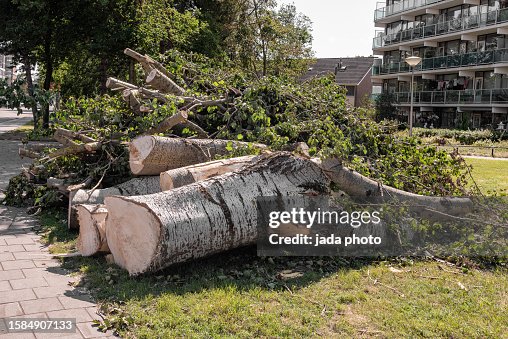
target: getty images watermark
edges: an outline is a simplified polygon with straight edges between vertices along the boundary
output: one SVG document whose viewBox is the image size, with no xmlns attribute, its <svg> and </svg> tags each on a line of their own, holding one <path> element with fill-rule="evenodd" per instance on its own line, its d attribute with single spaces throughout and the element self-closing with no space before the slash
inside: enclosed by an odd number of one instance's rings
<svg viewBox="0 0 508 339">
<path fill-rule="evenodd" d="M 344 245 L 345 247 L 353 245 L 380 245 L 383 237 L 370 235 L 366 236 L 359 236 L 353 233 L 351 236 L 343 236 L 333 233 L 329 234 L 325 234 L 305 232 L 297 233 L 298 229 L 301 228 L 309 230 L 313 228 L 318 229 L 319 225 L 324 226 L 334 225 L 346 227 L 350 227 L 354 229 L 369 225 L 376 226 L 381 224 L 381 211 L 340 211 L 322 210 L 319 208 L 315 211 L 309 211 L 302 207 L 298 208 L 293 207 L 290 211 L 273 211 L 269 213 L 269 228 L 276 230 L 282 227 L 288 228 L 288 224 L 294 227 L 295 235 L 282 235 L 278 233 L 273 233 L 268 235 L 268 240 L 271 245 L 307 245 L 311 246 L 330 245 Z"/>
<path fill-rule="evenodd" d="M 457 255 L 480 256 L 508 256 L 508 199 L 491 199 L 475 200 L 472 208 L 466 215 L 454 216 L 394 200 L 390 197 L 346 198 L 331 201 L 325 197 L 296 196 L 294 197 L 263 197 L 257 199 L 257 247 L 259 256 L 348 256 L 356 257 L 403 256 L 426 256 L 430 255 L 452 256 Z"/>
</svg>

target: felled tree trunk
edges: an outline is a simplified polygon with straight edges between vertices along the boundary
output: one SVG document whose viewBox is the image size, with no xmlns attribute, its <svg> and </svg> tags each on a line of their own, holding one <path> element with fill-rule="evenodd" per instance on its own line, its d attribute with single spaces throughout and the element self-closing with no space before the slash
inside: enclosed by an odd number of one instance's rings
<svg viewBox="0 0 508 339">
<path fill-rule="evenodd" d="M 179 96 L 185 95 L 185 90 L 179 86 L 171 79 L 167 76 L 158 70 L 154 68 L 149 74 L 146 79 L 147 84 L 163 93 L 169 94 L 173 94 Z"/>
<path fill-rule="evenodd" d="M 248 147 L 248 143 L 242 142 L 212 139 L 195 139 L 169 138 L 154 136 L 143 136 L 135 139 L 129 144 L 130 156 L 129 162 L 132 173 L 136 175 L 159 175 L 164 171 L 210 161 L 217 157 L 228 153 L 227 147 L 229 143 L 233 148 Z M 257 144 L 253 145 L 258 148 L 267 148 L 264 145 Z"/>
<path fill-rule="evenodd" d="M 105 203 L 109 212 L 106 230 L 109 246 L 116 263 L 127 270 L 132 275 L 158 270 L 173 264 L 254 243 L 257 235 L 257 217 L 256 198 L 260 197 L 297 195 L 310 186 L 321 193 L 328 193 L 329 180 L 320 167 L 309 160 L 284 153 L 273 155 L 264 155 L 254 164 L 239 171 L 153 195 L 129 197 L 106 197 Z"/>
<path fill-rule="evenodd" d="M 413 206 L 418 206 L 431 212 L 435 211 L 446 215 L 459 216 L 463 216 L 472 210 L 473 206 L 471 199 L 467 198 L 425 196 L 403 191 L 389 186 L 383 185 L 354 171 L 342 166 L 338 160 L 334 159 L 322 161 L 313 160 L 320 165 L 331 180 L 339 186 L 339 188 L 353 198 L 370 198 L 383 196 L 386 197 L 386 201 L 398 201 L 407 203 Z"/>
<path fill-rule="evenodd" d="M 77 205 L 76 207 L 78 215 L 80 229 L 79 232 L 79 236 L 77 240 L 77 250 L 84 256 L 91 256 L 100 253 L 109 253 L 109 248 L 107 243 L 106 234 L 105 223 L 107 215 L 107 210 L 104 205 Z"/>
<path fill-rule="evenodd" d="M 161 192 L 159 180 L 160 182 L 159 176 L 145 177 L 135 178 L 116 186 L 104 189 L 88 190 L 84 190 L 82 189 L 72 192 L 69 199 L 68 218 L 68 228 L 78 228 L 79 223 L 77 210 L 75 206 L 81 204 L 104 204 L 104 197 L 115 195 L 143 195 Z"/>
<path fill-rule="evenodd" d="M 160 173 L 160 183 L 162 191 L 166 191 L 201 181 L 230 172 L 233 172 L 239 170 L 243 167 L 253 162 L 256 157 L 254 156 L 246 156 L 242 157 L 220 160 L 179 168 Z"/>
</svg>

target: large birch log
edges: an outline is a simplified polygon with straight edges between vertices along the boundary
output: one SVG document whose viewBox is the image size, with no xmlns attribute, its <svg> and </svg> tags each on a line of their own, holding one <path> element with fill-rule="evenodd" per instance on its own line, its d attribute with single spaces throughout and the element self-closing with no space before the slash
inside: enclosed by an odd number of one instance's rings
<svg viewBox="0 0 508 339">
<path fill-rule="evenodd" d="M 407 203 L 413 206 L 418 206 L 427 209 L 431 212 L 436 211 L 445 215 L 462 216 L 471 211 L 473 207 L 473 203 L 470 198 L 448 197 L 424 196 L 400 190 L 389 186 L 383 185 L 354 171 L 342 166 L 339 160 L 333 159 L 326 160 L 322 162 L 317 159 L 313 160 L 320 165 L 331 180 L 339 186 L 339 188 L 353 198 L 364 198 L 384 196 L 387 201 L 398 201 Z"/>
<path fill-rule="evenodd" d="M 173 94 L 179 96 L 185 95 L 185 90 L 181 87 L 177 85 L 174 81 L 164 74 L 157 69 L 153 69 L 149 74 L 146 79 L 147 84 L 163 93 L 169 94 Z"/>
<path fill-rule="evenodd" d="M 241 157 L 208 162 L 167 171 L 160 174 L 160 185 L 162 191 L 166 191 L 201 181 L 230 172 L 233 172 L 239 170 L 243 167 L 255 161 L 256 157 L 254 156 L 246 156 Z"/>
<path fill-rule="evenodd" d="M 257 218 L 256 197 L 283 196 L 297 195 L 311 186 L 320 193 L 328 193 L 329 180 L 318 165 L 309 160 L 283 153 L 269 155 L 263 155 L 256 163 L 237 172 L 227 174 L 165 192 L 145 196 L 123 197 L 115 196 L 106 198 L 105 203 L 108 210 L 106 229 L 108 244 L 117 264 L 128 270 L 131 275 L 156 271 L 173 264 L 254 243 L 257 235 Z"/>
<path fill-rule="evenodd" d="M 227 154 L 228 152 L 227 148 L 228 144 L 235 148 L 244 147 L 248 147 L 249 143 L 234 141 L 211 139 L 193 139 L 169 138 L 154 136 L 143 136 L 135 139 L 129 144 L 130 155 L 129 162 L 132 173 L 136 175 L 159 175 L 164 171 L 210 161 L 214 160 L 215 157 Z M 254 147 L 261 148 L 266 148 L 266 146 L 259 144 L 254 144 Z"/>
<path fill-rule="evenodd" d="M 82 189 L 70 192 L 68 212 L 68 228 L 78 228 L 79 224 L 78 219 L 78 213 L 75 206 L 81 204 L 103 204 L 105 197 L 116 195 L 143 195 L 161 192 L 160 185 L 160 180 L 159 176 L 149 176 L 145 177 L 135 178 L 124 183 L 105 189 L 85 190 Z"/>
<path fill-rule="evenodd" d="M 91 256 L 100 253 L 110 253 L 107 242 L 106 235 L 105 223 L 107 215 L 107 210 L 104 205 L 78 205 L 76 206 L 79 222 L 79 235 L 76 246 L 79 252 L 84 256 Z"/>
</svg>

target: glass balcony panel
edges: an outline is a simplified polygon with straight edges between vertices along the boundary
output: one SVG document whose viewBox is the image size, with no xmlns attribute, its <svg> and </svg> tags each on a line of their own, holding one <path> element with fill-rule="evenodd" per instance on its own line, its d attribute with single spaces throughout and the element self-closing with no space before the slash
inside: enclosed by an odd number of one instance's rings
<svg viewBox="0 0 508 339">
<path fill-rule="evenodd" d="M 493 63 L 494 59 L 494 52 L 492 51 L 484 51 L 478 53 L 478 64 L 488 64 Z"/>
<path fill-rule="evenodd" d="M 501 50 L 496 50 L 494 54 L 494 62 L 508 62 L 508 49 L 499 49 Z"/>
<path fill-rule="evenodd" d="M 429 25 L 424 27 L 424 37 L 429 37 L 434 36 L 436 35 L 437 25 L 435 24 L 433 25 Z"/>
<path fill-rule="evenodd" d="M 466 90 L 461 92 L 460 101 L 459 103 L 464 104 L 469 104 L 474 103 L 474 100 L 475 94 L 473 90 Z"/>
<path fill-rule="evenodd" d="M 391 35 L 382 35 L 385 39 L 374 43 L 375 48 L 382 47 L 404 41 L 409 41 L 416 40 L 437 35 L 446 34 L 452 32 L 461 31 L 508 21 L 508 8 L 507 8 L 477 15 L 473 15 L 444 22 L 440 22 L 436 24 L 402 31 Z M 377 9 L 376 13 L 381 10 Z M 424 2 L 428 3 L 428 0 Z"/>
<path fill-rule="evenodd" d="M 432 103 L 444 103 L 445 101 L 445 92 L 441 91 L 434 91 L 436 92 L 432 92 Z"/>
<path fill-rule="evenodd" d="M 499 11 L 498 17 L 497 19 L 498 23 L 503 22 L 507 22 L 508 20 L 508 8 L 504 8 Z"/>
<path fill-rule="evenodd" d="M 447 57 L 447 67 L 460 67 L 461 65 L 461 55 L 459 54 L 454 54 L 456 55 L 451 55 Z"/>
<path fill-rule="evenodd" d="M 489 89 L 485 90 L 464 90 L 460 91 L 456 90 L 440 91 L 419 91 L 414 93 L 414 104 L 441 104 L 454 105 L 487 104 L 497 103 L 498 104 L 508 104 L 508 89 Z M 396 99 L 399 104 L 410 104 L 410 92 L 397 92 L 395 95 Z"/>
<path fill-rule="evenodd" d="M 457 104 L 459 103 L 460 91 L 446 91 L 445 99 L 445 103 L 448 104 Z"/>
<path fill-rule="evenodd" d="M 434 58 L 426 58 L 428 59 L 423 59 L 421 65 L 423 70 L 431 70 L 435 68 L 434 65 Z"/>
<path fill-rule="evenodd" d="M 421 93 L 420 98 L 420 102 L 423 103 L 431 103 L 432 101 L 432 92 L 426 91 L 422 92 Z"/>
<path fill-rule="evenodd" d="M 496 90 L 492 90 L 492 102 L 495 103 L 508 103 L 508 89 L 494 89 Z"/>
<path fill-rule="evenodd" d="M 465 66 L 476 65 L 477 63 L 478 57 L 478 53 L 474 52 L 476 53 L 471 53 L 463 54 L 461 60 L 461 66 Z"/>
<path fill-rule="evenodd" d="M 400 65 L 400 71 L 403 72 L 409 72 L 410 70 L 410 66 L 405 62 L 401 62 Z"/>
<path fill-rule="evenodd" d="M 443 56 L 444 57 L 438 57 L 434 58 L 434 64 L 435 68 L 446 68 L 447 66 L 447 58 Z"/>
</svg>

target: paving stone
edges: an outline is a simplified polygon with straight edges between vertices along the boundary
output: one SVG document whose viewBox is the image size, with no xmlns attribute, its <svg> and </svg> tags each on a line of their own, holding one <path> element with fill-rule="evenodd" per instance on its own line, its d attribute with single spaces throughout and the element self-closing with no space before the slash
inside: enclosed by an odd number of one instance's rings
<svg viewBox="0 0 508 339">
<path fill-rule="evenodd" d="M 9 282 L 10 281 L 0 281 L 0 291 L 7 291 L 12 290 L 12 288 Z"/>
<path fill-rule="evenodd" d="M 7 333 L 9 334 L 4 334 L 0 335 L 0 339 L 32 339 L 36 338 L 34 334 L 32 333 Z"/>
<path fill-rule="evenodd" d="M 36 338 L 39 339 L 50 339 L 54 338 L 67 339 L 82 339 L 83 337 L 78 329 L 76 329 L 76 333 L 35 333 Z"/>
<path fill-rule="evenodd" d="M 51 287 L 38 287 L 33 289 L 34 293 L 36 294 L 37 298 L 47 298 L 52 297 L 63 296 L 72 293 L 73 288 L 69 286 L 65 287 L 61 286 L 56 286 Z"/>
<path fill-rule="evenodd" d="M 18 302 L 12 302 L 14 303 L 0 304 L 0 318 L 11 317 L 20 315 L 24 314 Z"/>
<path fill-rule="evenodd" d="M 82 334 L 84 338 L 102 338 L 106 337 L 111 336 L 111 332 L 108 332 L 104 333 L 98 330 L 96 326 L 92 326 L 92 324 L 90 323 L 79 323 L 81 324 L 77 324 L 77 326 L 79 330 Z"/>
<path fill-rule="evenodd" d="M 44 277 L 48 283 L 49 286 L 65 286 L 63 287 L 69 286 L 70 283 L 75 283 L 78 279 L 78 278 L 66 276 L 67 275 L 49 274 L 48 274 L 44 276 Z"/>
<path fill-rule="evenodd" d="M 8 270 L 0 271 L 0 281 L 15 279 L 21 279 L 25 277 L 23 274 L 22 270 L 16 269 L 18 270 Z"/>
<path fill-rule="evenodd" d="M 1 231 L 0 230 L 0 235 L 25 235 L 31 231 L 30 229 L 24 229 L 8 228 L 8 229 Z"/>
<path fill-rule="evenodd" d="M 0 238 L 0 246 L 6 246 L 5 240 L 2 238 Z"/>
<path fill-rule="evenodd" d="M 64 307 L 65 309 L 84 308 L 95 306 L 95 305 L 92 299 L 86 295 L 77 295 L 72 297 L 66 296 L 62 296 L 58 297 L 58 298 Z"/>
<path fill-rule="evenodd" d="M 58 260 L 54 259 L 48 259 L 46 260 L 33 260 L 34 263 L 36 267 L 55 267 L 60 266 L 60 264 Z"/>
<path fill-rule="evenodd" d="M 35 300 L 21 301 L 20 304 L 25 314 L 40 312 L 44 312 L 64 309 L 58 298 L 54 297 L 54 298 L 37 299 Z"/>
<path fill-rule="evenodd" d="M 44 250 L 48 248 L 46 247 L 41 244 L 25 244 L 23 245 L 22 245 L 26 251 L 30 252 L 34 251 L 35 252 L 39 252 L 42 250 Z"/>
<path fill-rule="evenodd" d="M 20 252 L 25 251 L 25 247 L 24 249 L 23 245 L 3 245 L 5 246 L 0 246 L 0 253 L 5 252 Z"/>
<path fill-rule="evenodd" d="M 27 236 L 24 235 L 24 236 L 17 237 L 13 239 L 6 239 L 7 246 L 8 245 L 19 245 L 30 244 L 34 244 L 34 240 L 31 237 Z"/>
<path fill-rule="evenodd" d="M 22 271 L 24 275 L 26 278 L 37 277 L 42 277 L 48 274 L 50 274 L 47 270 L 46 268 L 42 268 L 36 267 L 34 268 L 22 269 Z"/>
<path fill-rule="evenodd" d="M 97 313 L 97 307 L 95 306 L 93 307 L 87 307 L 86 310 L 93 320 L 94 319 L 100 319 L 100 317 Z"/>
<path fill-rule="evenodd" d="M 25 318 L 34 319 L 46 319 L 48 318 L 46 314 L 47 313 L 41 312 L 31 313 L 27 313 L 25 310 L 24 314 L 17 317 L 18 318 L 27 319 Z"/>
<path fill-rule="evenodd" d="M 41 251 L 37 252 L 31 251 L 33 252 L 29 252 L 23 251 L 25 252 L 14 252 L 13 254 L 16 259 L 19 260 L 27 259 L 28 260 L 48 260 L 52 258 L 52 255 L 48 253 L 40 252 Z"/>
<path fill-rule="evenodd" d="M 87 311 L 83 308 L 79 308 L 75 309 L 69 309 L 57 311 L 53 311 L 49 312 L 46 313 L 49 318 L 75 318 L 77 323 L 90 322 L 93 320 L 93 319 Z"/>
<path fill-rule="evenodd" d="M 22 269 L 25 268 L 32 268 L 36 266 L 32 260 L 15 260 L 13 261 L 9 261 L 3 262 L 1 263 L 4 270 Z"/>
<path fill-rule="evenodd" d="M 0 255 L 0 262 L 9 261 L 9 260 L 13 260 L 15 259 L 12 253 L 6 252 L 1 252 Z"/>
<path fill-rule="evenodd" d="M 23 290 L 18 290 L 6 291 L 0 292 L 0 302 L 3 303 L 9 303 L 17 301 L 23 301 L 36 299 L 36 296 L 32 290 L 33 289 L 21 289 Z"/>
<path fill-rule="evenodd" d="M 17 289 L 30 288 L 43 287 L 47 287 L 48 285 L 46 281 L 43 277 L 33 277 L 31 278 L 19 279 L 15 280 L 11 280 L 9 281 L 12 287 L 12 289 L 16 290 Z"/>
</svg>

